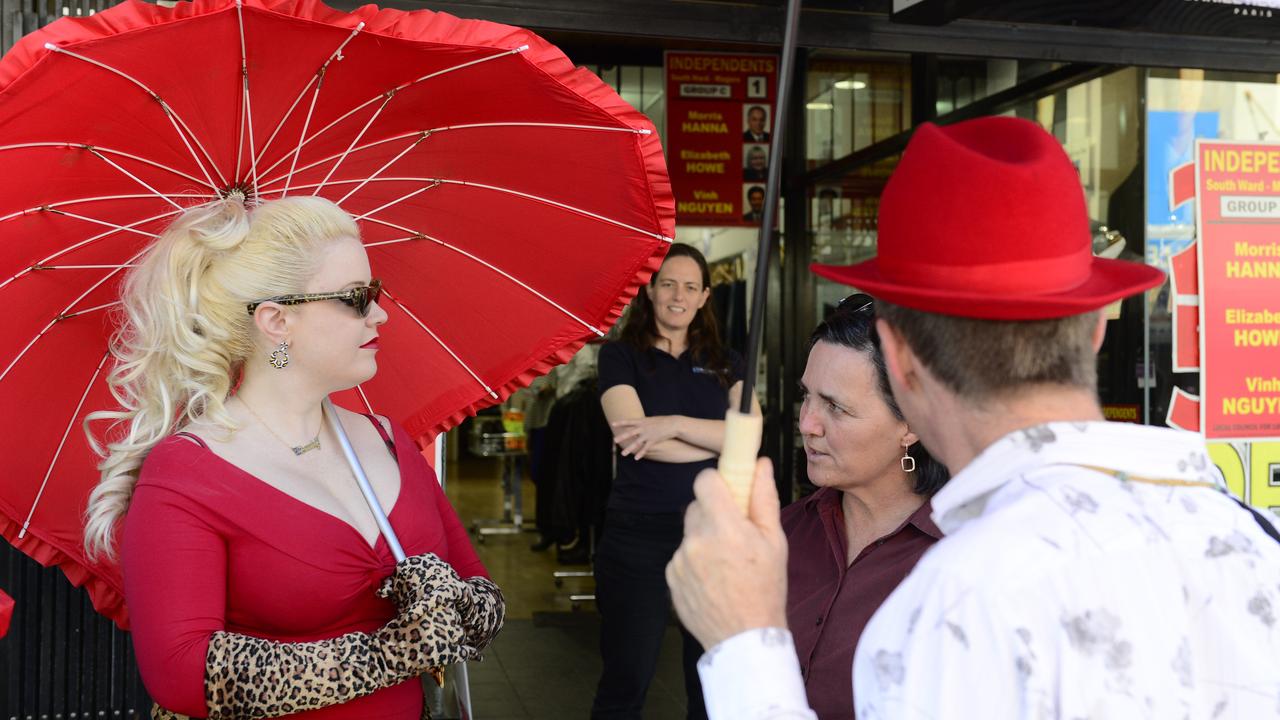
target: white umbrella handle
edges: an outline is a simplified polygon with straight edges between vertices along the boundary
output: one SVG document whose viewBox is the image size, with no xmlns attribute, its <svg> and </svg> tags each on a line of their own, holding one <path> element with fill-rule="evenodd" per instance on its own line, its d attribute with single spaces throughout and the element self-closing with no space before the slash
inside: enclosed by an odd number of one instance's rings
<svg viewBox="0 0 1280 720">
<path fill-rule="evenodd" d="M 365 498 L 378 526 L 397 562 L 403 561 L 406 556 L 390 523 L 374 492 L 334 407 L 330 399 L 326 397 L 323 401 L 323 406 L 333 420 L 332 424 L 346 459 Z"/>
</svg>

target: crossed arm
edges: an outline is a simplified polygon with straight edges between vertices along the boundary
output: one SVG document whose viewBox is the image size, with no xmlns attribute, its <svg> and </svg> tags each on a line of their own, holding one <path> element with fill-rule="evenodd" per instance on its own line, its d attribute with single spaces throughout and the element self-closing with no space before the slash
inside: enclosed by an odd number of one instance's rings
<svg viewBox="0 0 1280 720">
<path fill-rule="evenodd" d="M 681 415 L 647 416 L 635 388 L 629 385 L 616 385 L 602 394 L 603 409 L 612 429 L 615 443 L 622 448 L 622 455 L 632 455 L 637 459 L 647 458 L 661 462 L 684 463 L 711 459 L 718 456 L 723 444 L 724 421 L 689 417 Z M 728 390 L 729 408 L 737 408 L 744 385 L 740 380 Z M 760 406 L 753 393 L 753 414 L 761 414 Z"/>
</svg>

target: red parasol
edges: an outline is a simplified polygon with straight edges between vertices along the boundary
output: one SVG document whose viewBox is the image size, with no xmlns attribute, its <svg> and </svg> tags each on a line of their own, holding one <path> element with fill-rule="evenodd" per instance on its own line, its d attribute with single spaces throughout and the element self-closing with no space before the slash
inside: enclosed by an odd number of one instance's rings
<svg viewBox="0 0 1280 720">
<path fill-rule="evenodd" d="M 674 208 L 658 138 L 651 124 L 588 71 L 576 69 L 559 51 L 528 31 L 425 11 L 405 12 L 367 7 L 345 14 L 311 0 L 197 0 L 168 9 L 135 0 L 88 18 L 63 19 L 23 39 L 0 63 L 0 306 L 0 453 L 7 463 L 0 493 L 0 531 L 15 547 L 87 588 L 98 610 L 127 628 L 118 568 L 89 565 L 81 550 L 81 513 L 97 474 L 80 426 L 87 412 L 114 406 L 104 382 L 111 317 L 124 269 L 182 209 L 238 189 L 252 200 L 306 193 L 331 198 L 358 218 L 391 321 L 381 330 L 378 377 L 336 401 L 394 416 L 415 436 L 432 436 L 531 381 L 610 327 L 660 262 L 674 232 Z"/>
<path fill-rule="evenodd" d="M 7 634 L 10 624 L 15 604 L 13 599 L 0 590 L 0 638 L 2 638 Z"/>
</svg>

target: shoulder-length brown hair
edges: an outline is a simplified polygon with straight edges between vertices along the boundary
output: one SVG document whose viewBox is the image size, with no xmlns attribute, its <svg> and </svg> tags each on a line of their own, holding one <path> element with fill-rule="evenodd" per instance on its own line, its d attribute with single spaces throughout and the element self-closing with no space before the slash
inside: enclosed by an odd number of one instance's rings
<svg viewBox="0 0 1280 720">
<path fill-rule="evenodd" d="M 720 337 L 713 302 L 710 297 L 697 312 L 688 330 L 688 346 L 692 359 L 713 372 L 723 387 L 730 387 L 731 371 Z M 653 304 L 647 292 L 638 292 L 633 301 L 620 334 L 621 340 L 642 351 L 655 346 L 662 340 L 657 328 Z M 699 250 L 687 244 L 677 243 L 672 245 L 662 264 L 675 257 L 689 257 L 699 266 L 703 289 L 710 289 L 710 273 L 706 259 Z M 650 286 L 655 286 L 659 273 L 654 273 L 650 280 Z"/>
</svg>

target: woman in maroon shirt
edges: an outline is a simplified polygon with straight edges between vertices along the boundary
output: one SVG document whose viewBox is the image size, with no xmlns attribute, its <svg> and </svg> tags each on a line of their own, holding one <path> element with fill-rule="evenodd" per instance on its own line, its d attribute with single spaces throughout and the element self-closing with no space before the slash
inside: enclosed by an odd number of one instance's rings
<svg viewBox="0 0 1280 720">
<path fill-rule="evenodd" d="M 108 380 L 123 408 L 90 416 L 115 420 L 121 430 L 102 453 L 101 479 L 90 499 L 85 541 L 91 553 L 115 554 L 117 530 L 138 666 L 162 718 L 178 713 L 200 717 L 420 718 L 423 702 L 418 675 L 476 655 L 497 633 L 505 610 L 501 592 L 489 580 L 431 471 L 404 431 L 377 417 L 325 411 L 321 402 L 331 393 L 366 382 L 375 372 L 378 328 L 387 320 L 355 221 L 338 207 L 318 197 L 292 197 L 246 208 L 243 196 L 234 196 L 190 209 L 159 237 L 127 277 L 122 292 L 123 322 L 111 348 L 117 362 Z M 409 557 L 397 565 L 354 481 L 332 427 L 341 421 Z"/>
<path fill-rule="evenodd" d="M 907 425 L 892 398 L 876 332 L 872 300 L 863 294 L 847 297 L 812 334 L 810 353 L 801 383 L 804 397 L 798 422 L 806 453 L 808 477 L 820 490 L 783 510 L 782 522 L 789 544 L 787 612 L 810 705 L 822 720 L 853 718 L 850 672 L 857 640 L 871 616 L 941 534 L 931 519 L 928 498 L 948 480 L 947 470 L 930 456 Z"/>
</svg>

